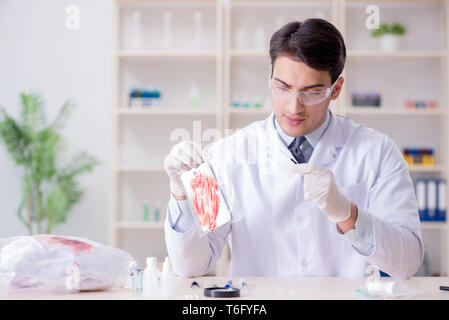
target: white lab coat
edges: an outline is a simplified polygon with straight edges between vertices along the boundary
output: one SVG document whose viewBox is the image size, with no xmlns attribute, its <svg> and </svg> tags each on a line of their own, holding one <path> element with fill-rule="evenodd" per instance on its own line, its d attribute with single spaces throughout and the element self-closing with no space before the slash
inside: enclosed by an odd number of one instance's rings
<svg viewBox="0 0 449 320">
<path fill-rule="evenodd" d="M 378 265 L 380 269 L 394 277 L 410 277 L 417 271 L 422 262 L 424 251 L 418 210 L 413 186 L 406 163 L 396 145 L 388 136 L 330 112 L 331 117 L 329 126 L 314 150 L 309 162 L 328 168 L 333 171 L 339 190 L 355 203 L 359 210 L 364 210 L 371 215 L 374 234 L 374 249 L 369 256 L 364 256 L 337 232 L 336 226 L 313 202 L 304 200 L 302 177 L 289 171 L 291 153 L 281 140 L 273 124 L 273 113 L 265 120 L 255 122 L 231 136 L 219 140 L 210 149 L 215 158 L 211 162 L 217 178 L 230 205 L 232 214 L 239 219 L 206 235 L 201 234 L 197 220 L 191 229 L 183 233 L 175 232 L 166 219 L 165 226 L 166 244 L 175 272 L 183 276 L 200 276 L 205 274 L 215 265 L 227 240 L 232 252 L 230 276 L 344 276 L 364 276 L 368 264 Z"/>
</svg>

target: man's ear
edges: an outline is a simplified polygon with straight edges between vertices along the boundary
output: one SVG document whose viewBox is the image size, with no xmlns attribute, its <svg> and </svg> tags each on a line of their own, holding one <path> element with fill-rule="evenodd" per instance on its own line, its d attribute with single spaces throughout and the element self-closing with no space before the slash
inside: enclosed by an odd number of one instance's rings
<svg viewBox="0 0 449 320">
<path fill-rule="evenodd" d="M 333 100 L 337 99 L 340 94 L 342 90 L 342 88 L 344 81 L 344 79 L 341 75 L 339 79 L 338 79 L 333 91 L 333 92 L 331 96 L 331 100 Z"/>
</svg>

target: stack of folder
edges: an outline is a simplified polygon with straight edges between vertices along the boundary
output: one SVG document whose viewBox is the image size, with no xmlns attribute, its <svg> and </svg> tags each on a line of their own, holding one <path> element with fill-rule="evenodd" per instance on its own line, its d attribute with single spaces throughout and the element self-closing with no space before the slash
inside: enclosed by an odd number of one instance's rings
<svg viewBox="0 0 449 320">
<path fill-rule="evenodd" d="M 421 221 L 446 221 L 447 200 L 447 196 L 446 181 L 442 179 L 419 179 L 415 181 L 415 191 L 416 193 L 419 211 Z"/>
</svg>

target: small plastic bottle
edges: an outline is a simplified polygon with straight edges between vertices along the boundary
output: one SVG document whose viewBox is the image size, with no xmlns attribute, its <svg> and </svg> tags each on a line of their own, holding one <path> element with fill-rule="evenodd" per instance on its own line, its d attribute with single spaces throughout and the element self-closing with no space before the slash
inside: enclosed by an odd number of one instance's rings
<svg viewBox="0 0 449 320">
<path fill-rule="evenodd" d="M 201 104 L 199 88 L 195 85 L 191 87 L 189 91 L 189 104 L 191 108 L 199 108 Z"/>
<path fill-rule="evenodd" d="M 165 257 L 165 259 L 163 265 L 163 269 L 161 275 L 161 283 L 162 297 L 166 297 L 165 298 L 174 296 L 175 290 L 175 277 L 176 277 L 171 267 L 171 262 L 169 258 L 170 257 Z"/>
<path fill-rule="evenodd" d="M 143 282 L 142 275 L 142 271 L 140 268 L 136 268 L 134 271 L 132 278 L 132 290 L 133 296 L 141 296 L 142 294 L 142 288 Z"/>
<path fill-rule="evenodd" d="M 142 35 L 141 16 L 141 12 L 137 11 L 136 11 L 132 13 L 131 20 L 132 18 L 131 25 L 130 41 L 129 45 L 130 49 L 141 49 L 142 45 Z"/>
<path fill-rule="evenodd" d="M 165 12 L 163 16 L 163 37 L 161 43 L 161 48 L 164 49 L 168 49 L 171 47 L 172 33 L 172 16 L 171 12 Z"/>
<path fill-rule="evenodd" d="M 144 205 L 144 209 L 143 220 L 146 222 L 150 221 L 149 220 L 149 206 L 146 202 Z"/>
<path fill-rule="evenodd" d="M 194 13 L 195 29 L 194 33 L 194 37 L 190 47 L 192 48 L 190 49 L 199 49 L 202 43 L 202 13 L 198 11 Z"/>
<path fill-rule="evenodd" d="M 161 202 L 158 200 L 157 199 L 154 203 L 154 221 L 159 222 L 161 218 Z"/>
<path fill-rule="evenodd" d="M 159 279 L 161 275 L 160 271 L 157 267 L 157 257 L 147 257 L 146 262 L 147 266 L 144 271 L 143 276 L 143 295 L 146 297 L 155 297 L 159 296 Z"/>
</svg>

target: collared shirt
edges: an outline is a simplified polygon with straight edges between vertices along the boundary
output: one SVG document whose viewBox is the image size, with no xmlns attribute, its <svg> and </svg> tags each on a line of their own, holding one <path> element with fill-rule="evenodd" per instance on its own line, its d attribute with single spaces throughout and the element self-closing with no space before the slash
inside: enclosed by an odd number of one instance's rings
<svg viewBox="0 0 449 320">
<path fill-rule="evenodd" d="M 330 122 L 330 118 L 329 111 L 327 111 L 325 120 L 318 128 L 311 132 L 305 135 L 305 137 L 308 143 L 302 143 L 299 147 L 303 156 L 304 156 L 305 162 L 309 161 L 314 149 L 323 135 L 327 128 Z M 295 137 L 288 136 L 282 129 L 275 116 L 273 117 L 274 125 L 281 139 L 287 147 L 291 144 Z"/>
<path fill-rule="evenodd" d="M 374 232 L 371 217 L 368 212 L 359 209 L 357 219 L 355 224 L 355 228 L 343 233 L 336 223 L 337 233 L 352 245 L 356 251 L 363 255 L 367 256 L 371 255 L 374 250 Z M 170 226 L 176 231 L 182 233 L 187 231 L 193 226 L 195 215 L 192 206 L 188 200 L 177 201 L 171 194 L 169 202 L 167 218 Z M 305 136 L 309 143 L 310 150 L 302 150 L 305 156 L 306 163 L 310 160 L 311 154 L 328 127 L 330 122 L 330 110 L 326 115 L 326 120 L 315 130 Z M 287 147 L 293 141 L 295 137 L 288 136 L 282 129 L 274 116 L 275 127 L 280 137 Z"/>
</svg>

